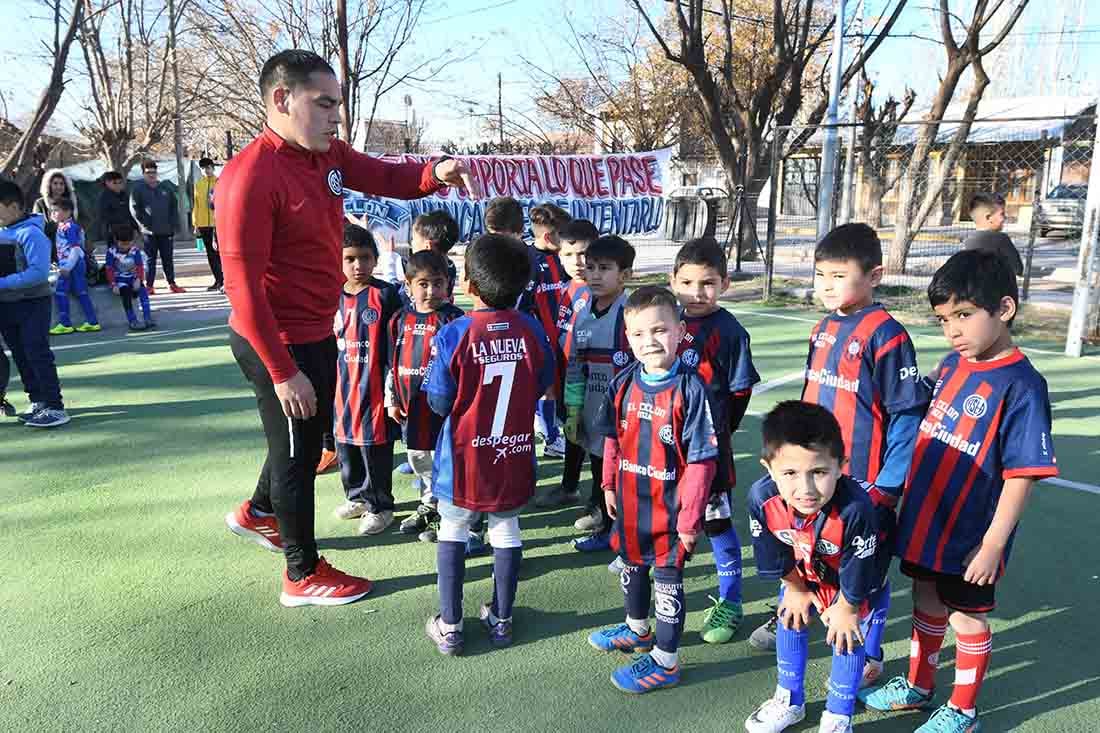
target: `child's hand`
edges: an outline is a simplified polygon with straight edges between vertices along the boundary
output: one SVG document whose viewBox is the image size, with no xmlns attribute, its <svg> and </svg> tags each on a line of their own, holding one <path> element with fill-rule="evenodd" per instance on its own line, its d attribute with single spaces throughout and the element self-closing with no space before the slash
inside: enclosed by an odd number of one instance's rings
<svg viewBox="0 0 1100 733">
<path fill-rule="evenodd" d="M 966 559 L 966 569 L 964 575 L 964 581 L 981 586 L 993 584 L 996 580 L 1003 554 L 1001 549 L 988 545 L 984 542 L 970 552 Z"/>
<path fill-rule="evenodd" d="M 609 518 L 613 521 L 617 519 L 617 511 L 615 490 L 612 488 L 604 488 L 604 498 L 605 504 Z"/>
<path fill-rule="evenodd" d="M 837 653 L 853 653 L 856 647 L 863 643 L 863 637 L 859 624 L 858 610 L 842 598 L 820 613 L 821 621 L 827 626 L 826 640 L 829 645 L 834 647 Z"/>
<path fill-rule="evenodd" d="M 395 422 L 400 423 L 404 422 L 406 415 L 399 406 L 392 406 L 387 409 L 389 417 Z"/>
<path fill-rule="evenodd" d="M 580 415 L 579 411 L 569 410 L 564 426 L 564 432 L 568 441 L 574 444 L 579 444 L 578 435 L 579 431 Z"/>
<path fill-rule="evenodd" d="M 697 543 L 698 537 L 696 534 L 690 534 L 681 532 L 679 535 L 679 540 L 688 554 L 692 553 Z"/>
<path fill-rule="evenodd" d="M 817 598 L 813 591 L 798 589 L 786 584 L 783 600 L 778 610 L 777 615 L 786 628 L 798 631 L 809 625 L 812 620 L 811 610 L 817 605 Z"/>
</svg>

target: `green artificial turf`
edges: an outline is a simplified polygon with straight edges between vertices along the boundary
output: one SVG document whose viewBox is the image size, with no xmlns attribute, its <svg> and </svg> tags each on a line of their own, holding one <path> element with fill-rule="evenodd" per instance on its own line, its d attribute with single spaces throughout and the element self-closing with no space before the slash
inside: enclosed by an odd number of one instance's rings
<svg viewBox="0 0 1100 733">
<path fill-rule="evenodd" d="M 282 559 L 227 532 L 222 517 L 251 493 L 262 457 L 262 440 L 253 398 L 231 357 L 224 327 L 212 325 L 132 338 L 80 337 L 56 353 L 73 424 L 57 430 L 36 433 L 9 420 L 0 425 L 0 527 L 5 569 L 0 594 L 0 731 L 225 731 L 472 730 L 513 731 L 734 731 L 775 686 L 774 657 L 752 651 L 744 639 L 765 617 L 776 587 L 754 577 L 750 546 L 746 546 L 745 628 L 731 645 L 705 646 L 697 635 L 717 579 L 709 550 L 703 546 L 685 571 L 689 616 L 682 649 L 683 679 L 680 688 L 632 698 L 612 688 L 608 674 L 629 657 L 599 654 L 585 643 L 588 632 L 623 618 L 618 579 L 604 569 L 611 555 L 585 556 L 571 550 L 573 510 L 529 510 L 523 517 L 525 548 L 513 648 L 492 651 L 476 622 L 477 606 L 490 595 L 490 558 L 469 562 L 466 590 L 467 656 L 443 659 L 423 634 L 424 620 L 435 608 L 434 547 L 391 532 L 375 538 L 354 537 L 355 523 L 336 520 L 330 510 L 342 499 L 338 475 L 318 479 L 316 525 L 322 553 L 341 570 L 367 575 L 378 583 L 371 597 L 344 608 L 283 609 L 277 602 Z M 994 618 L 994 657 L 980 702 L 985 731 L 1091 731 L 1100 729 L 1100 673 L 1094 615 L 1100 604 L 1100 582 L 1091 552 L 1098 496 L 1043 483 L 1027 510 Z M 1095 378 L 1100 362 L 1031 353 L 1048 380 L 1054 405 L 1056 447 L 1064 479 L 1100 484 L 1095 468 L 1100 394 Z M 752 335 L 756 366 L 766 382 L 800 371 L 813 312 L 777 312 L 740 304 L 733 308 Z M 756 396 L 735 445 L 742 489 L 757 476 L 758 415 L 778 400 L 797 396 L 800 384 L 796 380 Z M 895 575 L 894 605 L 887 631 L 887 674 L 905 673 L 909 647 L 908 582 Z M 829 653 L 818 628 L 807 678 L 808 716 L 794 731 L 815 731 L 824 700 Z M 860 732 L 912 731 L 923 717 L 860 713 L 856 721 Z M 922 368 L 932 367 L 946 347 L 933 329 L 913 328 Z M 953 675 L 953 644 L 949 636 L 939 679 L 944 700 Z M 406 477 L 394 475 L 400 510 L 412 510 L 415 497 Z M 561 463 L 547 460 L 539 468 L 545 486 L 556 479 Z M 24 406 L 17 382 L 11 388 L 18 408 Z M 739 509 L 741 539 L 750 540 Z"/>
</svg>

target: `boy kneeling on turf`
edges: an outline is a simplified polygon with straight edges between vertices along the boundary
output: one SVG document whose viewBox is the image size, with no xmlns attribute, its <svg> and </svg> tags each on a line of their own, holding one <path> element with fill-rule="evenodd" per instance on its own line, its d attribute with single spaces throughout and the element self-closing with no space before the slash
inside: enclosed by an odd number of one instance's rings
<svg viewBox="0 0 1100 733">
<path fill-rule="evenodd" d="M 641 656 L 611 674 L 612 683 L 625 693 L 643 693 L 678 684 L 680 677 L 677 655 L 686 615 L 682 568 L 695 546 L 701 527 L 710 487 L 717 469 L 718 444 L 703 381 L 677 359 L 677 348 L 686 331 L 675 296 L 661 287 L 647 286 L 639 289 L 626 300 L 624 314 L 627 338 L 637 360 L 610 382 L 599 416 L 599 430 L 604 437 L 602 483 L 606 508 L 612 520 L 611 545 L 625 563 L 620 575 L 626 603 L 626 623 L 591 633 L 588 643 L 603 651 L 641 652 Z M 650 568 L 654 568 L 656 640 L 649 626 L 650 594 Z"/>
<path fill-rule="evenodd" d="M 841 472 L 846 461 L 841 430 L 837 420 L 824 406 L 791 400 L 777 405 L 764 419 L 762 463 L 769 473 L 752 486 L 749 493 L 750 530 L 759 577 L 781 580 L 777 633 L 778 684 L 774 696 L 762 704 L 744 723 L 748 733 L 777 733 L 805 718 L 804 678 L 808 655 L 809 625 L 817 615 L 827 628 L 826 641 L 834 649 L 826 705 L 820 721 L 819 733 L 846 733 L 852 730 L 851 720 L 865 661 L 864 639 L 874 610 L 869 602 L 887 567 L 889 555 L 879 547 L 875 509 L 863 486 Z"/>
</svg>

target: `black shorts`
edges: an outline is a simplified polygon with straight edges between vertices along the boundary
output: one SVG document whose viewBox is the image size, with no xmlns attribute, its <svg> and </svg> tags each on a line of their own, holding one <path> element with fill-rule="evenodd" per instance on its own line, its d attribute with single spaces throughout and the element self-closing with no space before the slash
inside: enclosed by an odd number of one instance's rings
<svg viewBox="0 0 1100 733">
<path fill-rule="evenodd" d="M 968 613 L 989 613 L 995 609 L 995 584 L 981 586 L 965 581 L 962 575 L 940 573 L 903 560 L 900 565 L 901 572 L 910 578 L 934 583 L 941 602 L 950 609 Z"/>
</svg>

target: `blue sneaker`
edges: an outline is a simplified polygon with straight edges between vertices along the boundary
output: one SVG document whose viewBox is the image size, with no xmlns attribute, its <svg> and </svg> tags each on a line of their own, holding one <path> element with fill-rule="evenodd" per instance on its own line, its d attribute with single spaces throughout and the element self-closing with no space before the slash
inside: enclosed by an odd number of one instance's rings
<svg viewBox="0 0 1100 733">
<path fill-rule="evenodd" d="M 611 550 L 610 534 L 609 530 L 593 534 L 583 539 L 574 540 L 572 544 L 575 549 L 580 552 L 592 552 L 607 551 Z"/>
<path fill-rule="evenodd" d="M 465 557 L 471 557 L 486 553 L 491 551 L 491 546 L 485 542 L 481 534 L 471 532 L 467 539 L 465 553 Z"/>
<path fill-rule="evenodd" d="M 645 653 L 650 651 L 654 644 L 654 635 L 651 629 L 646 635 L 640 635 L 633 631 L 626 623 L 592 632 L 588 637 L 588 642 L 592 646 L 604 652 L 618 651 L 629 653 Z"/>
<path fill-rule="evenodd" d="M 945 704 L 936 710 L 926 723 L 917 729 L 916 733 L 978 733 L 981 729 L 981 725 L 976 715 L 972 717 L 966 715 L 957 709 Z"/>
<path fill-rule="evenodd" d="M 631 694 L 642 694 L 663 688 L 675 686 L 680 680 L 680 668 L 677 666 L 671 669 L 667 669 L 657 664 L 649 653 L 645 653 L 634 657 L 631 663 L 616 670 L 611 674 L 611 681 L 619 690 Z"/>
<path fill-rule="evenodd" d="M 401 474 L 406 475 L 412 475 L 414 472 L 412 468 L 410 463 L 404 462 L 397 467 L 396 471 Z"/>
<path fill-rule="evenodd" d="M 463 650 L 463 635 L 461 630 L 447 631 L 441 628 L 442 620 L 438 614 L 427 619 L 426 628 L 427 635 L 436 645 L 440 653 L 450 656 L 456 656 L 461 654 Z"/>
<path fill-rule="evenodd" d="M 930 710 L 933 697 L 933 692 L 923 695 L 912 687 L 905 676 L 898 676 L 891 679 L 883 686 L 875 688 L 866 688 L 858 692 L 858 698 L 868 708 L 883 712 L 913 710 Z"/>
<path fill-rule="evenodd" d="M 495 624 L 491 622 L 491 611 L 490 604 L 483 604 L 479 613 L 479 617 L 482 624 L 488 633 L 491 644 L 495 647 L 499 648 L 510 646 L 512 642 L 512 624 L 511 620 L 504 620 L 498 619 Z"/>
</svg>

